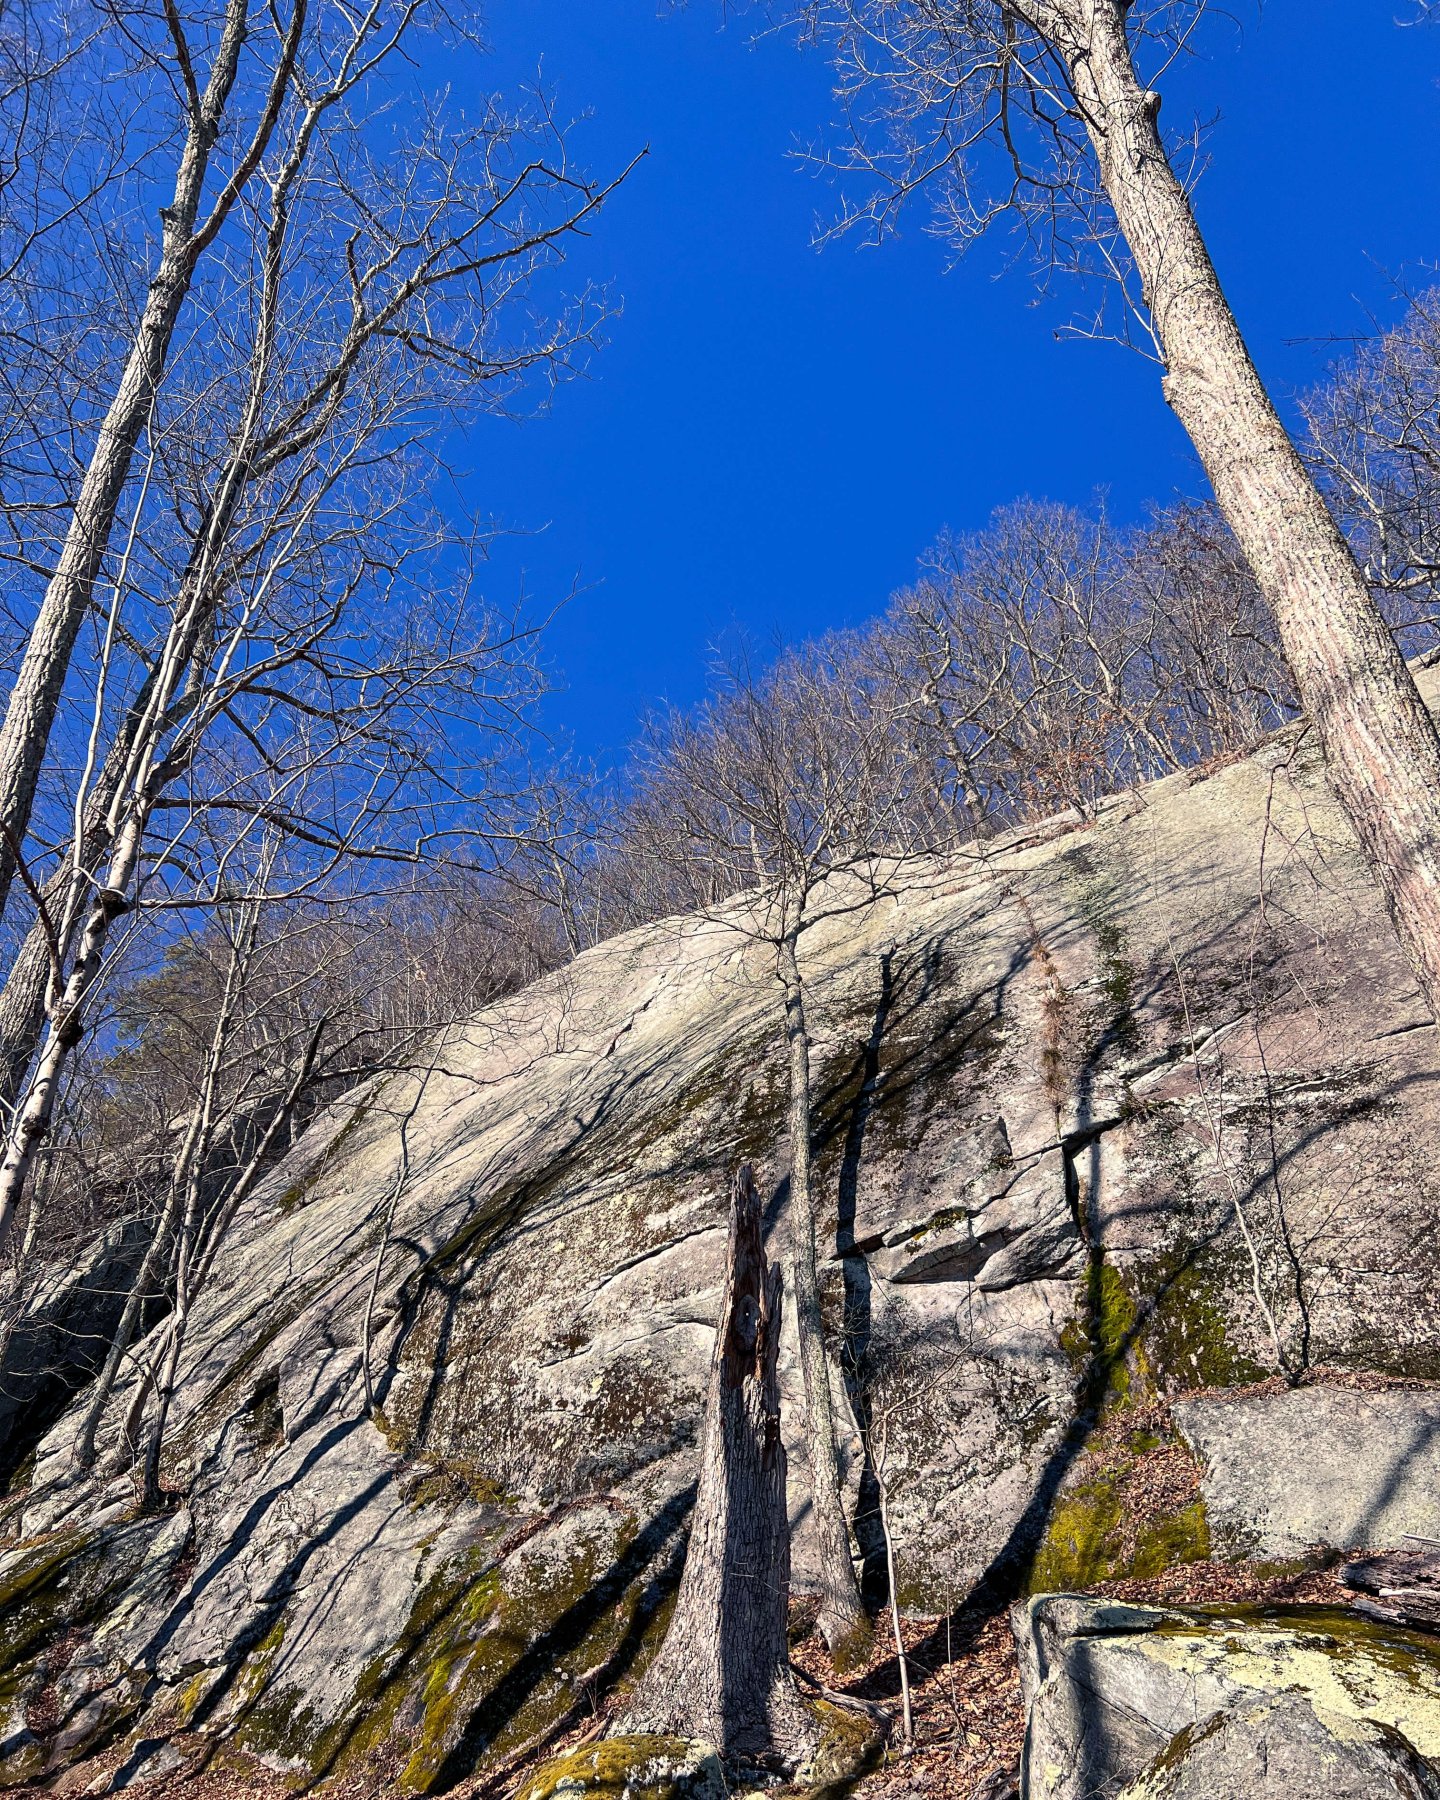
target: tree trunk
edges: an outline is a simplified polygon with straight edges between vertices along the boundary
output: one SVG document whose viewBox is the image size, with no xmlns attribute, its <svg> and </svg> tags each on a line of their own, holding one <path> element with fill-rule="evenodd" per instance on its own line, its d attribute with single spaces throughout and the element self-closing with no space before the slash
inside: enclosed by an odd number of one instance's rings
<svg viewBox="0 0 1440 1800">
<path fill-rule="evenodd" d="M 46 999 L 52 968 L 50 949 L 44 929 L 38 921 L 28 931 L 0 990 L 0 1119 L 7 1128 L 25 1090 L 26 1078 L 43 1034 L 46 1016 Z M 69 887 L 69 867 L 47 884 L 44 895 L 47 904 L 63 902 Z"/>
<path fill-rule="evenodd" d="M 1408 669 L 1354 559 L 1264 388 L 1227 301 L 1183 188 L 1169 163 L 1157 125 L 1160 96 L 1142 89 L 1136 78 L 1126 31 L 1127 0 L 1064 0 L 1022 9 L 1063 56 L 1092 141 L 1105 188 L 1136 265 L 1166 366 L 1164 394 L 1192 440 L 1221 508 L 1271 609 L 1302 706 L 1320 735 L 1331 783 L 1380 882 L 1394 926 L 1432 1012 L 1440 1020 L 1440 740 Z"/>
<path fill-rule="evenodd" d="M 130 887 L 139 861 L 146 813 L 136 811 L 131 815 L 113 851 L 104 881 L 96 884 L 73 966 L 61 991 L 49 1006 L 49 1027 L 27 1098 L 14 1119 L 0 1162 L 0 1250 L 9 1237 L 34 1160 L 47 1137 L 68 1057 L 83 1035 L 86 1005 L 101 972 L 112 923 L 131 908 Z"/>
<path fill-rule="evenodd" d="M 83 1035 L 86 1008 L 103 966 L 112 923 L 130 911 L 150 817 L 159 794 L 188 766 L 186 756 L 162 756 L 163 741 L 205 625 L 214 614 L 215 592 L 205 579 L 213 540 L 209 526 L 192 548 L 177 607 L 159 658 L 107 756 L 94 800 L 110 795 L 103 812 L 90 805 L 83 846 L 87 858 L 109 857 L 104 879 L 94 880 L 75 959 L 68 975 L 62 968 L 70 943 L 57 944 L 62 963 L 60 991 L 49 993 L 45 1011 L 51 1023 L 23 1106 L 14 1101 L 0 1174 L 0 1250 L 11 1231 L 34 1159 L 48 1134 L 68 1057 Z M 0 1002 L 0 1046 L 5 1058 L 0 1077 L 19 1071 L 21 1080 L 35 1049 L 22 1041 L 25 1026 L 39 1024 L 33 1010 L 35 963 L 32 953 L 23 972 L 30 985 L 18 988 L 11 1008 L 9 981 Z M 227 529 L 240 485 L 226 478 L 223 507 L 212 508 L 210 526 Z M 83 886 L 71 898 L 83 897 Z"/>
<path fill-rule="evenodd" d="M 0 916 L 4 908 L 29 823 L 39 777 L 74 647 L 104 563 L 137 448 L 165 370 L 173 335 L 201 253 L 220 228 L 244 167 L 253 170 L 273 126 L 293 62 L 304 5 L 297 3 L 271 90 L 272 106 L 202 233 L 196 230 L 210 162 L 227 109 L 247 34 L 247 0 L 228 0 L 204 96 L 197 96 L 182 145 L 170 204 L 162 209 L 161 251 L 119 381 L 99 427 L 53 575 L 49 580 L 0 724 Z"/>
<path fill-rule="evenodd" d="M 782 1288 L 779 1267 L 767 1263 L 762 1241 L 760 1201 L 748 1164 L 736 1175 L 722 1303 L 710 1373 L 695 1514 L 676 1609 L 662 1648 L 612 1734 L 654 1732 L 706 1739 L 732 1767 L 795 1765 L 813 1748 L 816 1731 L 801 1703 L 789 1669 L 787 1634 L 790 1561 L 784 1452 L 776 1371 Z"/>
<path fill-rule="evenodd" d="M 137 727 L 146 713 L 155 677 L 148 676 L 129 707 L 83 808 L 80 845 L 71 847 L 61 867 L 48 880 L 41 896 L 57 937 L 53 944 L 39 916 L 30 927 L 0 989 L 0 1117 L 8 1128 L 24 1094 L 26 1079 L 43 1037 L 55 955 L 63 968 L 70 947 L 65 930 L 100 858 L 108 851 L 113 834 L 107 820 L 133 749 Z"/>
<path fill-rule="evenodd" d="M 818 1546 L 821 1584 L 819 1627 L 833 1658 L 844 1663 L 868 1645 L 868 1623 L 859 1596 L 844 1509 L 828 1357 L 825 1345 L 817 1274 L 815 1209 L 811 1182 L 809 1038 L 794 938 L 786 936 L 778 946 L 780 975 L 784 987 L 789 1090 L 788 1131 L 790 1150 L 789 1207 L 789 1274 L 796 1307 L 798 1342 L 806 1401 L 808 1453 L 812 1478 L 812 1517 Z"/>
</svg>

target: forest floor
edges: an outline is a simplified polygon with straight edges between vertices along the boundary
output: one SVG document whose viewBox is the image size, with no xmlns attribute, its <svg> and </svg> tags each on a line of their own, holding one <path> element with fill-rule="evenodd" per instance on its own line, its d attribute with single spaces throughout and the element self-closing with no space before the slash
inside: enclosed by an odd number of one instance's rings
<svg viewBox="0 0 1440 1800">
<path fill-rule="evenodd" d="M 822 1647 L 812 1638 L 798 1648 L 794 1659 L 828 1686 L 881 1704 L 894 1715 L 895 1727 L 884 1761 L 856 1790 L 860 1800 L 989 1800 L 1008 1792 L 1007 1778 L 1018 1769 L 1024 1728 L 1016 1647 L 1007 1615 L 999 1613 L 969 1620 L 915 1619 L 902 1621 L 912 1692 L 914 1746 L 907 1752 L 901 1740 L 898 1666 L 891 1638 L 879 1643 L 871 1666 L 848 1680 L 831 1675 Z M 1089 1591 L 1104 1597 L 1151 1604 L 1303 1603 L 1344 1605 L 1353 1597 L 1325 1570 L 1265 1578 L 1247 1565 L 1206 1561 L 1176 1567 L 1151 1580 L 1102 1583 Z"/>
</svg>

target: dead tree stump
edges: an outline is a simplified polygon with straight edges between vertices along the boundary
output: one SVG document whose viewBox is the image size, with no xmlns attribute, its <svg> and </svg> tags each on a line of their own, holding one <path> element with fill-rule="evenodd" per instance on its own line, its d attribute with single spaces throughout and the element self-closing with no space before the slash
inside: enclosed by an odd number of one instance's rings
<svg viewBox="0 0 1440 1800">
<path fill-rule="evenodd" d="M 735 1177 L 726 1272 L 714 1354 L 711 1364 L 694 1520 L 675 1612 L 663 1645 L 612 1734 L 659 1733 L 707 1740 L 730 1766 L 794 1767 L 815 1747 L 816 1725 L 799 1698 L 789 1666 L 787 1637 L 790 1561 L 785 1468 L 776 1367 L 781 1309 L 781 1270 L 766 1261 L 761 1232 L 761 1204 L 748 1164 Z"/>
<path fill-rule="evenodd" d="M 1431 1546 L 1421 1550 L 1363 1556 L 1343 1564 L 1337 1572 L 1341 1584 L 1367 1597 L 1350 1602 L 1352 1606 L 1374 1618 L 1432 1632 L 1440 1630 L 1440 1547 Z"/>
</svg>

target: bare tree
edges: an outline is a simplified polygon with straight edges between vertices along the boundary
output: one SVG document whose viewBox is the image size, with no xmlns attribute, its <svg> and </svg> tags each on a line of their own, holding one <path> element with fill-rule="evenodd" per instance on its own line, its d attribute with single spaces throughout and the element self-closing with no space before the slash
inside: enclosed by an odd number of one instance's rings
<svg viewBox="0 0 1440 1800">
<path fill-rule="evenodd" d="M 1361 344 L 1302 405 L 1310 433 L 1306 448 L 1361 560 L 1368 579 L 1407 647 L 1426 648 L 1435 636 L 1435 593 L 1440 580 L 1440 290 L 1414 297 L 1399 325 Z"/>
<path fill-rule="evenodd" d="M 1067 808 L 1088 817 L 1101 797 L 1184 766 L 1247 748 L 1286 717 L 1293 703 L 1264 604 L 1229 532 L 1211 508 L 1179 506 L 1139 532 L 1117 533 L 1103 514 L 1028 500 L 1000 510 L 983 531 L 944 539 L 923 560 L 920 581 L 896 596 L 886 617 L 859 642 L 859 664 L 879 666 L 903 701 L 898 721 L 914 776 L 911 799 L 916 831 L 938 848 L 953 848 L 1007 824 Z"/>
<path fill-rule="evenodd" d="M 77 636 L 106 556 L 135 453 L 165 369 L 172 337 L 200 259 L 221 233 L 236 202 L 257 172 L 288 97 L 307 23 L 307 0 L 296 0 L 285 16 L 273 13 L 251 20 L 249 0 L 227 0 L 223 13 L 192 35 L 174 7 L 165 11 L 183 127 L 169 203 L 163 208 L 160 251 L 118 381 L 98 430 L 54 574 L 49 581 L 0 725 L 0 912 L 5 904 Z M 207 203 L 212 164 L 237 93 L 243 53 L 251 37 L 271 53 L 237 153 Z M 368 60 L 381 46 L 373 11 L 355 34 L 354 60 Z"/>
<path fill-rule="evenodd" d="M 517 374 L 479 321 L 492 319 L 540 260 L 599 200 L 548 143 L 493 114 L 476 127 L 455 128 L 425 99 L 397 108 L 391 73 L 419 32 L 444 22 L 432 0 L 371 0 L 357 9 L 329 0 L 293 0 L 278 9 L 248 0 L 210 0 L 195 12 L 122 8 L 120 30 L 136 72 L 155 90 L 143 119 L 153 153 L 144 178 L 159 182 L 158 161 L 171 156 L 171 190 L 149 278 L 96 426 L 73 450 L 84 475 L 65 504 L 66 524 L 0 723 L 0 910 L 4 907 L 31 822 L 48 745 L 83 623 L 108 584 L 123 614 L 130 553 L 147 498 L 150 464 L 193 424 L 195 393 L 171 347 L 188 306 L 199 330 L 183 340 L 211 352 L 228 334 L 212 327 L 238 314 L 254 358 L 234 364 L 251 382 L 248 399 L 220 390 L 246 417 L 226 470 L 205 494 L 205 521 L 194 533 L 197 588 L 212 582 L 235 508 L 284 461 L 327 441 L 378 351 L 401 345 L 434 376 L 484 378 L 501 395 Z M 339 263 L 302 311 L 295 302 L 324 254 Z M 379 155 L 386 115 L 394 115 L 388 156 Z M 564 367 L 564 342 L 555 341 L 551 365 Z M 149 464 L 136 466 L 141 441 L 149 443 Z M 509 161 L 521 141 L 534 157 Z M 560 203 L 542 219 L 544 196 Z"/>
<path fill-rule="evenodd" d="M 1265 389 L 1239 330 L 1159 125 L 1160 95 L 1152 80 L 1188 48 L 1205 3 L 1137 5 L 1128 0 L 817 0 L 806 16 L 837 43 L 841 94 L 856 128 L 853 163 L 883 180 L 864 213 L 882 227 L 909 193 L 926 184 L 938 191 L 946 224 L 964 240 L 1008 213 L 1043 240 L 1051 254 L 1136 280 L 1132 305 L 1164 369 L 1163 392 L 1193 441 L 1220 506 L 1269 605 L 1301 704 L 1318 729 L 1334 786 L 1381 886 L 1395 927 L 1433 1013 L 1440 1018 L 1440 740 L 1363 575 Z M 1154 67 L 1142 80 L 1136 58 Z"/>
<path fill-rule="evenodd" d="M 416 722 L 427 708 L 470 705 L 465 734 L 482 734 L 487 713 L 513 717 L 518 687 L 497 707 L 496 663 L 520 669 L 520 638 L 465 634 L 464 605 L 450 618 L 402 614 L 389 653 L 365 609 L 397 610 L 408 564 L 436 543 L 438 524 L 416 505 L 417 432 L 440 406 L 503 405 L 532 371 L 554 378 L 590 332 L 589 312 L 564 314 L 533 338 L 499 339 L 497 321 L 605 195 L 571 172 L 549 122 L 495 113 L 460 133 L 432 120 L 383 167 L 340 104 L 354 83 L 304 96 L 273 128 L 264 196 L 235 206 L 237 226 L 246 226 L 255 284 L 246 324 L 206 382 L 224 428 L 210 441 L 183 434 L 151 448 L 180 521 L 168 544 L 145 533 L 139 501 L 104 627 L 87 755 L 77 784 L 68 867 L 43 894 L 22 864 L 38 920 L 0 1004 L 10 1082 L 34 1055 L 43 974 L 49 1030 L 23 1102 L 18 1098 L 0 1175 L 0 1243 L 10 1228 L 106 959 L 116 920 L 131 915 L 147 862 L 166 867 L 196 814 L 262 817 L 319 848 L 331 870 L 348 855 L 420 860 L 454 839 L 457 804 L 494 832 L 497 810 L 443 765 L 450 732 L 426 733 Z M 151 593 L 174 583 L 132 691 L 112 727 L 106 711 L 122 648 L 121 607 L 143 556 Z M 335 794 L 319 773 L 349 759 L 365 776 L 334 817 L 317 818 L 305 794 L 333 812 Z M 217 730 L 261 776 L 259 802 L 247 777 L 203 759 Z M 392 837 L 382 844 L 373 831 L 383 815 Z"/>
<path fill-rule="evenodd" d="M 794 1294 L 807 1408 L 807 1435 L 822 1592 L 819 1625 L 833 1656 L 846 1659 L 869 1635 L 857 1588 L 843 1503 L 829 1359 L 825 1342 L 817 1268 L 817 1209 L 811 1153 L 812 1101 L 811 1036 L 799 949 L 804 934 L 822 920 L 871 905 L 884 888 L 884 857 L 895 854 L 905 822 L 906 771 L 885 690 L 866 693 L 842 641 L 785 658 L 761 677 L 743 663 L 729 671 L 715 697 L 691 717 L 673 712 L 652 723 L 627 827 L 648 861 L 671 870 L 714 901 L 733 896 L 717 915 L 767 948 L 782 998 L 788 1081 L 788 1277 Z"/>
</svg>

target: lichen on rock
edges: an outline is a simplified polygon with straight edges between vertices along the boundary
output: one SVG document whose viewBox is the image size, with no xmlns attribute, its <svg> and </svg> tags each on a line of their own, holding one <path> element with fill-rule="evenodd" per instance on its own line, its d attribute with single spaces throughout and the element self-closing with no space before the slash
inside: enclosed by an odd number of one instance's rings
<svg viewBox="0 0 1440 1800">
<path fill-rule="evenodd" d="M 564 1800 L 570 1796 L 593 1796 L 595 1800 L 724 1800 L 729 1790 L 713 1748 L 703 1742 L 653 1734 L 637 1734 L 607 1739 L 573 1751 L 541 1766 L 517 1791 L 515 1800 Z"/>
</svg>

